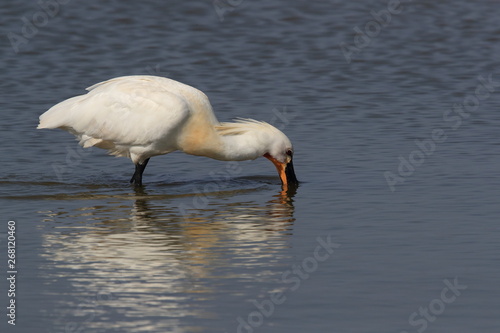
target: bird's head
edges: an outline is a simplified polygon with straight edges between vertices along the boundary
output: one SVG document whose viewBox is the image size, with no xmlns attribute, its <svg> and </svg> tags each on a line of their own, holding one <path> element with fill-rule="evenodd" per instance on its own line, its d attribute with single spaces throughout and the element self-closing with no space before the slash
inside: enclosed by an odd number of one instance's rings
<svg viewBox="0 0 500 333">
<path fill-rule="evenodd" d="M 287 136 L 281 131 L 275 127 L 267 123 L 250 119 L 238 119 L 232 123 L 221 123 L 216 128 L 224 143 L 222 151 L 219 157 L 215 156 L 214 158 L 225 160 L 245 160 L 254 159 L 260 156 L 264 156 L 274 164 L 278 171 L 284 189 L 297 187 L 299 183 L 295 175 L 293 164 L 293 148 L 291 143 Z"/>
<path fill-rule="evenodd" d="M 284 188 L 297 187 L 299 182 L 298 181 L 295 174 L 293 164 L 293 148 L 291 143 L 287 136 L 280 131 L 276 129 L 276 133 L 273 137 L 273 141 L 270 143 L 269 150 L 263 156 L 270 160 L 275 166 L 277 170 Z"/>
</svg>

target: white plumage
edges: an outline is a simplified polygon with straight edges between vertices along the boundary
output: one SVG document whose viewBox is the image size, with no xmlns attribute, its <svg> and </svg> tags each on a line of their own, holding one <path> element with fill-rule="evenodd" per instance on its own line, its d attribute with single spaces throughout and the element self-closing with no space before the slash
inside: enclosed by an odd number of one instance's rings
<svg viewBox="0 0 500 333">
<path fill-rule="evenodd" d="M 87 88 L 87 94 L 70 98 L 54 106 L 40 116 L 39 129 L 61 128 L 75 135 L 83 147 L 94 146 L 108 150 L 112 155 L 128 157 L 136 164 L 136 171 L 131 181 L 141 186 L 143 171 L 150 157 L 178 150 L 194 155 L 199 155 L 221 160 L 246 160 L 264 156 L 270 159 L 277 168 L 284 186 L 290 183 L 297 183 L 293 170 L 292 157 L 293 148 L 291 142 L 281 131 L 269 124 L 249 119 L 241 119 L 234 123 L 218 123 L 207 96 L 197 89 L 170 79 L 152 76 L 124 76 L 99 83 Z"/>
</svg>

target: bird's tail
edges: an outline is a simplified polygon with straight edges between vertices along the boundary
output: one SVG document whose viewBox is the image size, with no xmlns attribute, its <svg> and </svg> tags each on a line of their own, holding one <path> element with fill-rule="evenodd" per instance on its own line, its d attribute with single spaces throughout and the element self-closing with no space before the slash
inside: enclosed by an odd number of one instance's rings
<svg viewBox="0 0 500 333">
<path fill-rule="evenodd" d="M 39 124 L 36 129 L 51 129 L 65 127 L 72 127 L 68 120 L 72 109 L 76 104 L 80 102 L 84 95 L 67 99 L 55 105 L 48 110 L 39 117 Z"/>
</svg>

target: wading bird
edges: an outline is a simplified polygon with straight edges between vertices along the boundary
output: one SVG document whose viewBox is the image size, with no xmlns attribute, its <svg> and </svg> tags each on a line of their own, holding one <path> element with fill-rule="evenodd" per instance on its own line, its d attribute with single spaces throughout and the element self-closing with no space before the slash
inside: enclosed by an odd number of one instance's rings
<svg viewBox="0 0 500 333">
<path fill-rule="evenodd" d="M 41 115 L 38 129 L 49 129 L 60 128 L 74 134 L 84 148 L 93 146 L 108 150 L 110 154 L 130 158 L 135 165 L 135 172 L 129 182 L 142 187 L 142 175 L 150 158 L 178 150 L 193 155 L 204 156 L 223 161 L 233 161 L 252 160 L 263 155 L 275 165 L 284 188 L 295 187 L 299 184 L 292 167 L 293 147 L 288 137 L 275 127 L 267 123 L 250 119 L 239 119 L 234 122 L 218 122 L 207 97 L 203 92 L 190 86 L 167 78 L 152 76 L 125 76 L 98 83 L 88 88 L 87 94 L 70 98 L 57 104 Z"/>
</svg>

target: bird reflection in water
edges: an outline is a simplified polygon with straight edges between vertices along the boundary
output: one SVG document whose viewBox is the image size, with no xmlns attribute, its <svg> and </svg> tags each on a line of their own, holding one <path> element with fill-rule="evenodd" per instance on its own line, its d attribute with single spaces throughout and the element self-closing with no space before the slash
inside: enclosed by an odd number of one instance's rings
<svg viewBox="0 0 500 333">
<path fill-rule="evenodd" d="M 52 264 L 46 270 L 55 272 L 53 278 L 68 280 L 74 289 L 70 292 L 87 296 L 104 292 L 111 296 L 101 301 L 102 305 L 124 314 L 123 321 L 130 317 L 166 316 L 179 318 L 195 316 L 199 318 L 212 318 L 217 316 L 213 309 L 193 306 L 201 301 L 213 299 L 221 290 L 225 279 L 242 283 L 254 283 L 254 277 L 248 275 L 248 269 L 254 270 L 260 280 L 277 278 L 268 268 L 288 256 L 287 249 L 294 221 L 293 190 L 282 190 L 264 203 L 253 201 L 234 201 L 235 193 L 231 191 L 220 192 L 216 197 L 210 197 L 210 204 L 203 209 L 193 210 L 183 216 L 175 206 L 187 198 L 179 196 L 170 196 L 168 201 L 161 195 L 148 194 L 147 188 L 133 188 L 133 205 L 128 201 L 110 199 L 107 204 L 79 208 L 74 212 L 49 214 L 54 222 L 65 223 L 64 232 L 45 233 L 44 256 Z M 60 304 L 54 310 L 67 314 L 75 304 Z M 94 319 L 90 327 L 99 328 L 99 319 Z M 79 318 L 76 307 L 71 317 Z"/>
</svg>

